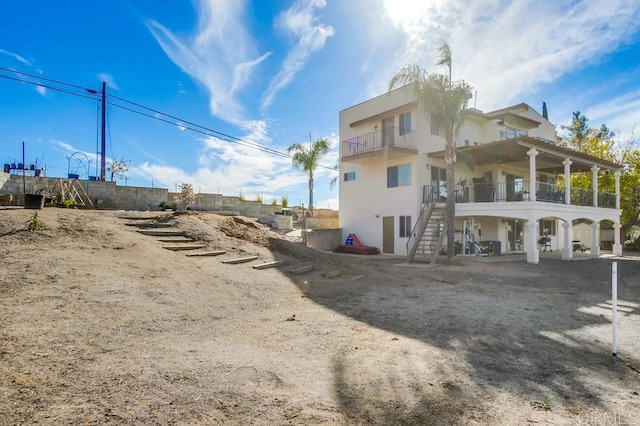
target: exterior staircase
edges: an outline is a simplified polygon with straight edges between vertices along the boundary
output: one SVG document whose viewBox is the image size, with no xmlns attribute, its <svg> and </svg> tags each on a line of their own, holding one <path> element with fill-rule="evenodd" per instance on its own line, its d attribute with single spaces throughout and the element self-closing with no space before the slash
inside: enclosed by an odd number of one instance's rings
<svg viewBox="0 0 640 426">
<path fill-rule="evenodd" d="M 417 222 L 414 227 L 407 243 L 407 262 L 410 263 L 418 259 L 422 260 L 429 260 L 431 264 L 435 263 L 440 252 L 446 231 L 446 210 L 444 206 L 439 203 L 428 203 L 423 206 Z"/>
</svg>

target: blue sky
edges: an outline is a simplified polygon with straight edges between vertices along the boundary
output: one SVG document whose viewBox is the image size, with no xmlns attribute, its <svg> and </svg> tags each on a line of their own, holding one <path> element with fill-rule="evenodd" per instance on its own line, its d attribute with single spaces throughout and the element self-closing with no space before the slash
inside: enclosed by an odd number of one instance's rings
<svg viewBox="0 0 640 426">
<path fill-rule="evenodd" d="M 329 185 L 338 156 L 338 111 L 385 92 L 393 72 L 404 63 L 417 63 L 433 73 L 445 71 L 434 65 L 438 47 L 446 40 L 453 50 L 453 79 L 465 79 L 477 90 L 476 107 L 487 112 L 524 101 L 540 111 L 543 99 L 547 104 L 552 123 L 568 125 L 573 111 L 579 110 L 590 118 L 593 127 L 605 123 L 619 135 L 628 136 L 640 119 L 640 0 L 577 1 L 353 0 L 204 0 L 165 2 L 154 0 L 68 1 L 24 0 L 5 2 L 0 22 L 0 67 L 80 86 L 70 91 L 87 95 L 81 88 L 100 89 L 102 80 L 108 83 L 108 93 L 245 141 L 284 152 L 288 145 L 323 137 L 333 142 L 333 150 L 316 173 L 314 198 L 318 207 L 338 208 L 338 191 Z M 188 130 L 179 120 L 169 119 L 170 124 L 108 105 L 107 157 L 126 159 L 130 170 L 120 184 L 174 188 L 182 182 L 191 182 L 197 192 L 218 192 L 228 195 L 263 196 L 265 203 L 288 195 L 291 204 L 308 203 L 307 176 L 291 167 L 290 159 Z M 95 176 L 98 115 L 96 100 L 0 77 L 0 163 L 20 162 L 23 140 L 28 162 L 46 166 L 48 176 L 65 176 L 69 170 L 87 175 L 71 154 L 80 151 L 91 160 L 89 174 Z M 51 83 L 2 70 L 0 76 Z M 115 104 L 130 105 L 110 97 Z"/>
</svg>

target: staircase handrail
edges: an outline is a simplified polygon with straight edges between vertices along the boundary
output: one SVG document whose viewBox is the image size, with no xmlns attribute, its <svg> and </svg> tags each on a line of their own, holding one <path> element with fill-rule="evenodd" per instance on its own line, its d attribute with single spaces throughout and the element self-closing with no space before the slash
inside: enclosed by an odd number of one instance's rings
<svg viewBox="0 0 640 426">
<path fill-rule="evenodd" d="M 419 243 L 418 234 L 420 234 L 420 239 L 434 208 L 433 196 L 435 187 L 430 187 L 430 194 L 426 197 L 426 201 L 422 207 L 419 215 L 408 239 L 406 245 L 408 262 L 410 262 L 416 251 Z"/>
</svg>

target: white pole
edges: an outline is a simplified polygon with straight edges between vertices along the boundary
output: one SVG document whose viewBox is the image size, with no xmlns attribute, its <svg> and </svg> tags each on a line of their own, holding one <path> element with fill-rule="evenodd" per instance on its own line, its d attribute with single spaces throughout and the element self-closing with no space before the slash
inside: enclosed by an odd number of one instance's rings
<svg viewBox="0 0 640 426">
<path fill-rule="evenodd" d="M 612 353 L 613 357 L 617 357 L 617 262 L 612 262 Z"/>
</svg>

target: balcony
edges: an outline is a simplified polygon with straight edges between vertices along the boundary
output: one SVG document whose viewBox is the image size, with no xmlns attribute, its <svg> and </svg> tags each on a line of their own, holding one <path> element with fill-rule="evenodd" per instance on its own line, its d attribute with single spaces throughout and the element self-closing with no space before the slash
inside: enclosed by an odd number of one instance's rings
<svg viewBox="0 0 640 426">
<path fill-rule="evenodd" d="M 457 203 L 517 202 L 532 200 L 528 191 L 529 185 L 528 181 L 518 181 L 514 182 L 486 183 L 473 183 L 469 185 L 455 185 L 455 195 Z M 550 203 L 565 204 L 565 196 L 564 187 L 544 182 L 536 182 L 536 201 Z M 422 203 L 445 202 L 447 197 L 447 191 L 445 185 L 423 185 L 423 192 Z M 569 205 L 593 207 L 594 191 L 577 188 L 570 188 L 570 196 Z M 608 193 L 598 193 L 598 207 L 616 209 L 616 195 Z"/>
<path fill-rule="evenodd" d="M 418 137 L 417 132 L 393 127 L 394 128 L 388 128 L 348 139 L 341 142 L 341 159 L 374 153 L 378 151 L 390 149 L 417 153 L 418 149 Z"/>
</svg>

